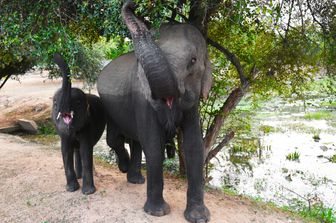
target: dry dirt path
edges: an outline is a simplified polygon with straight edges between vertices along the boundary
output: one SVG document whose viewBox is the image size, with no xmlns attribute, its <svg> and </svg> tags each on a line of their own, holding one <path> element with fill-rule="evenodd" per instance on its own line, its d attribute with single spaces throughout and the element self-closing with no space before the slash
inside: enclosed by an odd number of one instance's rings
<svg viewBox="0 0 336 223">
<path fill-rule="evenodd" d="M 65 190 L 65 179 L 61 156 L 59 148 L 53 148 L 25 141 L 18 137 L 4 134 L 0 134 L 0 214 L 1 222 L 86 222 L 109 222 L 146 223 L 151 222 L 159 223 L 184 222 L 183 211 L 185 207 L 186 183 L 181 180 L 166 178 L 165 183 L 164 195 L 167 201 L 171 206 L 171 213 L 163 217 L 155 217 L 145 214 L 142 208 L 145 201 L 146 185 L 135 185 L 127 183 L 125 175 L 120 173 L 116 168 L 96 164 L 96 171 L 95 182 L 97 189 L 96 193 L 88 196 L 82 195 L 80 191 L 70 193 Z M 211 191 L 205 193 L 205 201 L 212 214 L 211 222 L 235 223 L 262 222 L 295 222 L 285 214 L 263 206 L 259 206 L 241 198 L 226 196 L 218 192 Z"/>
<path fill-rule="evenodd" d="M 0 134 L 0 222 L 17 222 L 21 223 L 38 222 L 67 222 L 71 223 L 78 222 L 147 223 L 175 223 L 186 222 L 183 217 L 183 213 L 186 203 L 186 181 L 171 178 L 165 179 L 164 197 L 171 207 L 171 214 L 161 217 L 154 217 L 144 213 L 143 208 L 146 196 L 146 185 L 133 185 L 126 182 L 126 177 L 114 167 L 110 167 L 96 163 L 96 170 L 95 183 L 98 191 L 93 195 L 85 196 L 79 191 L 71 193 L 65 191 L 65 178 L 59 146 L 46 146 L 26 141 L 16 136 Z M 287 214 L 275 210 L 266 206 L 254 203 L 242 198 L 227 196 L 217 191 L 207 191 L 205 195 L 205 201 L 211 212 L 211 223 L 243 223 L 258 222 L 263 223 L 294 222 L 302 222 L 299 220 L 295 220 Z M 23 110 L 28 105 L 34 108 L 39 104 L 45 104 L 47 108 L 41 112 L 47 115 L 52 95 L 59 86 L 59 81 L 51 82 L 52 81 L 43 82 L 44 78 L 33 75 L 29 75 L 22 79 L 22 83 L 12 81 L 0 91 L 0 121 L 11 120 L 8 111 L 15 115 L 17 110 Z M 24 101 L 26 104 L 17 104 Z"/>
</svg>

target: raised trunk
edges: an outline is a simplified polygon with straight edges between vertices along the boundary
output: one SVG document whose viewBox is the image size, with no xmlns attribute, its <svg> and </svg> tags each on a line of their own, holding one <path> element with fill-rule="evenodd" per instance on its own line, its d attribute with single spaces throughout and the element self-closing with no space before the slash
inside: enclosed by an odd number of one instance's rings
<svg viewBox="0 0 336 223">
<path fill-rule="evenodd" d="M 66 113 L 70 113 L 71 108 L 71 85 L 70 74 L 70 70 L 67 64 L 61 55 L 57 53 L 55 53 L 54 56 L 54 61 L 59 67 L 61 71 L 63 78 L 62 86 L 61 91 L 62 96 L 61 94 L 60 108 L 59 106 L 60 111 L 58 112 Z"/>
<path fill-rule="evenodd" d="M 178 87 L 176 79 L 168 62 L 162 51 L 154 41 L 151 36 L 150 32 L 142 21 L 135 17 L 133 12 L 135 8 L 135 4 L 131 1 L 126 1 L 122 9 L 122 15 L 125 22 L 132 36 L 134 47 L 135 54 L 143 68 L 149 83 L 153 98 L 156 99 L 162 98 L 165 99 L 172 97 L 178 97 Z"/>
</svg>

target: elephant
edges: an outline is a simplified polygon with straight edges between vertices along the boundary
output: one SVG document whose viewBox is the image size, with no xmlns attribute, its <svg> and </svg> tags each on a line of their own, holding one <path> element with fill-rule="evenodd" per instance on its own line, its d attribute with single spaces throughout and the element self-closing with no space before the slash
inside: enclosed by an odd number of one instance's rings
<svg viewBox="0 0 336 223">
<path fill-rule="evenodd" d="M 131 34 L 134 47 L 134 51 L 120 56 L 104 67 L 98 78 L 97 85 L 98 92 L 107 113 L 107 142 L 116 152 L 119 159 L 119 166 L 130 172 L 130 176 L 136 181 L 142 181 L 139 172 L 139 158 L 143 149 L 146 158 L 147 180 L 147 199 L 144 206 L 144 211 L 150 215 L 161 216 L 170 213 L 170 207 L 163 198 L 163 171 L 164 149 L 165 144 L 174 137 L 177 126 L 182 130 L 182 146 L 185 157 L 186 170 L 188 182 L 187 203 L 184 213 L 185 218 L 191 222 L 206 222 L 210 220 L 210 213 L 204 202 L 204 189 L 203 166 L 204 149 L 198 109 L 201 97 L 206 99 L 212 84 L 211 65 L 208 55 L 206 41 L 198 29 L 189 24 L 163 24 L 158 31 L 159 37 L 156 41 L 143 22 L 134 15 L 136 5 L 130 1 L 126 1 L 121 10 L 124 21 Z M 124 136 L 132 140 L 130 168 L 127 170 L 128 159 L 121 141 Z"/>
<path fill-rule="evenodd" d="M 66 190 L 72 192 L 80 188 L 77 179 L 83 177 L 82 194 L 91 194 L 95 192 L 95 188 L 93 178 L 93 147 L 101 137 L 106 125 L 106 114 L 102 103 L 99 97 L 90 94 L 86 94 L 80 89 L 71 87 L 71 77 L 69 67 L 60 54 L 56 53 L 54 56 L 54 61 L 59 67 L 62 73 L 63 77 L 62 87 L 58 90 L 56 92 L 53 98 L 52 117 L 53 122 L 56 128 L 57 132 L 61 139 L 61 149 L 66 179 Z"/>
</svg>

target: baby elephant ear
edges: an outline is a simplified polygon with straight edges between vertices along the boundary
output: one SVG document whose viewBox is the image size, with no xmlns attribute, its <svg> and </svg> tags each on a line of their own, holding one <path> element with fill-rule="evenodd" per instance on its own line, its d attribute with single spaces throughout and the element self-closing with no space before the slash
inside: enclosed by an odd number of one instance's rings
<svg viewBox="0 0 336 223">
<path fill-rule="evenodd" d="M 205 66 L 205 70 L 204 74 L 202 78 L 202 87 L 201 89 L 202 97 L 205 101 L 208 98 L 209 92 L 212 86 L 213 79 L 211 74 L 212 72 L 212 66 L 210 61 L 208 55 L 206 57 Z"/>
</svg>

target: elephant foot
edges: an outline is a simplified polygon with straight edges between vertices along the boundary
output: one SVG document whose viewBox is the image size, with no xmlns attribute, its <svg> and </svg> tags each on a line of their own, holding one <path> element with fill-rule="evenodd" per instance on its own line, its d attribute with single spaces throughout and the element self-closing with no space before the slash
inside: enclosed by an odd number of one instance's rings
<svg viewBox="0 0 336 223">
<path fill-rule="evenodd" d="M 184 213 L 185 219 L 192 223 L 205 223 L 209 221 L 210 221 L 210 213 L 208 209 L 205 205 L 195 205 L 191 207 L 187 207 L 187 208 Z"/>
<path fill-rule="evenodd" d="M 127 173 L 129 168 L 127 167 L 129 167 L 130 159 L 128 156 L 127 156 L 120 158 L 118 156 L 118 166 L 119 170 L 123 173 Z"/>
<path fill-rule="evenodd" d="M 127 174 L 127 180 L 129 183 L 136 184 L 143 184 L 145 182 L 145 178 L 142 176 L 141 172 L 133 173 L 130 172 L 130 170 Z"/>
<path fill-rule="evenodd" d="M 83 186 L 82 191 L 82 193 L 86 195 L 93 194 L 96 190 L 95 186 Z"/>
<path fill-rule="evenodd" d="M 154 204 L 150 202 L 146 201 L 144 208 L 144 211 L 149 214 L 155 216 L 162 216 L 166 215 L 170 213 L 170 206 L 164 201 L 160 204 Z"/>
<path fill-rule="evenodd" d="M 70 192 L 73 192 L 79 189 L 80 186 L 78 182 L 77 181 L 77 180 L 73 182 L 66 185 L 66 190 Z"/>
</svg>

